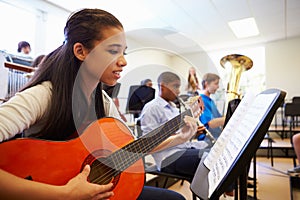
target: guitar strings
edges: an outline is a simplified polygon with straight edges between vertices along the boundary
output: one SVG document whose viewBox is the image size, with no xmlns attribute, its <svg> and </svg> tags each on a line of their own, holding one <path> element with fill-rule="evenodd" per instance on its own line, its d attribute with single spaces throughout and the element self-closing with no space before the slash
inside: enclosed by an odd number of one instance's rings
<svg viewBox="0 0 300 200">
<path fill-rule="evenodd" d="M 123 171 L 123 167 L 125 169 L 133 163 L 140 159 L 142 157 L 148 153 L 141 152 L 143 153 L 133 153 L 134 151 L 138 152 L 137 149 L 137 145 L 131 145 L 133 146 L 129 146 L 127 150 L 123 151 L 118 150 L 118 151 L 114 153 L 107 157 L 115 157 L 118 162 L 118 166 L 117 168 L 120 170 L 117 171 L 119 174 L 119 171 Z M 109 170 L 105 173 L 91 180 L 93 182 L 101 183 L 102 181 L 109 180 L 116 174 L 116 169 L 111 168 L 111 170 Z M 168 127 L 172 125 L 166 124 L 162 127 L 164 128 L 169 128 L 169 129 L 165 132 L 169 133 L 168 132 L 172 133 L 178 130 L 178 125 L 180 127 L 185 124 L 181 119 L 180 123 L 174 126 L 174 125 L 170 128 Z M 148 143 L 142 148 L 149 150 L 145 152 L 147 152 L 161 142 L 162 141 L 155 141 L 157 140 L 152 141 L 148 139 Z M 103 162 L 104 165 L 109 166 L 114 166 L 113 159 L 106 159 L 105 161 L 109 160 L 108 161 L 108 163 Z M 158 140 L 164 138 L 167 134 L 159 134 L 157 138 Z M 96 168 L 100 166 L 100 170 L 102 165 L 104 167 L 101 163 L 95 165 Z M 182 117 L 183 116 L 179 115 L 173 118 L 173 119 L 178 117 Z M 125 158 L 125 162 L 121 161 Z M 128 151 L 129 153 L 131 155 L 128 155 Z M 120 162 L 121 164 L 120 166 L 119 164 Z M 152 135 L 155 134 L 154 132 Z M 150 131 L 149 134 L 151 133 Z M 153 135 L 156 136 L 158 135 Z M 121 155 L 124 154 L 126 155 Z M 126 156 L 127 158 L 124 157 Z"/>
<path fill-rule="evenodd" d="M 171 133 L 175 131 L 184 124 L 181 119 L 188 110 L 182 114 L 178 115 L 172 119 L 171 119 L 169 124 L 167 124 L 162 125 L 163 127 L 168 129 L 164 132 L 169 132 Z M 118 161 L 123 161 L 122 157 L 129 157 L 128 152 L 132 155 L 133 150 L 137 151 L 138 153 L 136 145 L 133 144 L 135 141 L 134 142 L 129 144 L 128 149 L 124 151 L 125 155 L 126 156 L 120 154 L 123 152 L 119 151 L 118 151 L 114 153 L 107 157 L 115 157 Z M 122 162 L 121 163 L 118 168 L 121 169 L 118 171 L 123 171 L 123 167 L 125 169 L 133 163 L 135 162 L 142 157 L 148 153 L 141 153 L 137 154 L 133 154 L 136 156 L 131 158 L 133 159 L 127 159 L 127 162 L 124 163 Z M 112 169 L 108 171 L 103 175 L 92 180 L 95 181 L 102 181 L 99 179 L 103 178 L 106 179 L 108 175 L 110 177 L 114 174 L 116 174 L 116 170 Z M 158 139 L 166 138 L 169 137 L 168 134 L 162 134 L 152 133 L 153 131 L 151 131 L 146 135 L 148 140 L 151 139 L 148 135 L 157 136 L 158 134 Z M 147 145 L 146 143 L 146 148 L 145 147 L 143 148 L 148 150 L 143 152 L 147 152 L 153 148 L 153 144 L 157 145 L 159 143 L 154 140 L 154 142 L 148 141 Z M 177 124 L 177 127 L 173 125 L 173 128 L 168 128 L 173 121 L 174 123 L 174 120 Z M 110 162 L 110 163 L 105 164 L 108 166 L 114 164 Z M 159 132 L 158 128 L 153 130 Z M 102 164 L 101 163 L 95 166 L 98 167 Z M 179 118 L 181 123 L 178 124 L 178 123 Z M 118 155 L 120 158 L 119 160 L 117 157 Z M 113 158 L 112 161 L 114 160 Z"/>
<path fill-rule="evenodd" d="M 101 183 L 106 180 L 109 180 L 115 175 L 116 171 L 114 169 L 110 169 L 112 170 L 109 170 L 105 173 L 98 177 L 92 180 L 92 182 Z M 121 168 L 120 172 L 121 171 L 123 170 L 121 169 L 126 167 L 131 163 L 133 163 L 140 159 L 141 157 L 140 155 L 132 154 L 134 153 L 130 152 L 131 155 L 133 155 L 132 158 L 126 159 L 125 162 L 122 162 L 123 159 L 122 158 L 120 159 L 116 158 L 116 160 L 122 163 L 118 168 Z M 150 144 L 145 148 L 150 147 L 152 147 L 151 144 L 155 144 L 158 142 L 150 142 Z M 111 162 L 107 164 L 105 162 L 104 164 L 108 166 L 113 165 L 113 163 Z M 178 129 L 172 128 L 171 127 L 170 131 L 175 131 Z M 97 164 L 95 167 L 103 166 L 100 164 Z M 159 137 L 162 138 L 165 136 L 163 135 Z M 142 153 L 145 154 L 146 156 L 146 153 Z M 120 156 L 122 157 L 123 156 L 119 155 Z M 129 155 L 125 156 L 128 157 L 128 156 Z M 114 155 L 116 155 L 115 153 Z"/>
<path fill-rule="evenodd" d="M 136 146 L 131 146 L 126 150 L 122 152 L 121 151 L 116 152 L 111 155 L 112 157 L 116 157 L 116 159 L 122 164 L 118 166 L 120 168 L 124 167 L 135 159 L 137 159 L 133 157 L 131 160 L 132 155 L 139 156 L 141 155 L 136 155 L 132 153 L 133 152 L 133 148 Z M 157 141 L 156 143 L 154 139 L 154 142 L 148 141 L 148 145 L 147 143 L 144 148 L 147 149 L 151 148 L 152 145 L 158 143 Z M 130 155 L 127 155 L 126 157 L 130 157 L 124 163 L 120 162 L 121 158 L 123 161 L 125 157 L 121 155 L 123 154 L 121 153 L 126 154 L 126 152 L 131 152 L 130 153 Z M 158 139 L 165 137 L 166 134 L 160 134 L 159 136 L 158 134 Z M 109 175 L 111 175 L 111 173 L 115 170 L 110 170 L 112 171 L 108 171 Z M 110 163 L 112 162 L 108 163 L 105 165 L 109 165 L 113 163 Z M 171 131 L 173 131 L 172 128 L 168 130 Z M 105 175 L 104 173 L 104 177 L 105 179 Z M 144 154 L 146 154 L 145 152 Z M 118 157 L 120 158 L 117 158 Z"/>
<path fill-rule="evenodd" d="M 134 152 L 135 157 L 132 157 L 132 159 L 127 159 L 125 163 L 121 162 L 122 164 L 117 168 L 121 169 L 119 171 L 123 171 L 123 167 L 125 169 L 145 155 L 148 154 L 143 152 L 142 151 L 142 155 L 140 152 L 137 156 Z M 98 177 L 92 181 L 97 181 L 97 183 L 103 181 L 103 179 L 105 179 L 109 178 L 109 181 L 113 175 L 116 174 L 116 175 L 120 173 L 118 172 L 117 174 L 115 170 L 111 168 L 111 170 L 107 171 L 108 172 L 103 175 Z M 160 134 L 158 135 L 157 132 L 159 128 L 159 126 L 156 130 L 155 128 L 154 131 L 150 131 L 147 135 L 143 135 L 148 138 L 148 141 L 151 136 L 158 136 L 158 139 L 161 139 L 165 137 L 165 139 L 169 137 L 168 134 Z M 185 124 L 182 120 L 181 119 L 179 123 L 179 125 L 177 121 L 177 127 L 176 125 L 169 129 L 165 131 L 170 133 L 174 132 L 179 129 L 179 128 Z M 135 141 L 130 144 L 128 144 L 132 146 L 127 146 L 128 150 L 122 152 L 129 152 L 132 156 L 132 151 L 134 150 L 138 153 L 137 148 L 134 144 Z M 151 143 L 151 141 L 146 144 L 146 148 L 143 149 L 148 149 L 144 152 L 147 152 L 153 148 L 157 145 L 159 140 L 156 143 L 154 139 L 154 142 Z M 121 151 L 119 149 L 118 151 L 114 153 L 107 157 L 117 157 L 117 154 L 121 159 L 116 158 L 119 164 L 122 159 Z M 191 111 L 188 109 L 178 115 L 169 121 L 171 121 L 170 125 L 174 120 L 175 122 L 179 116 L 181 118 L 180 119 L 184 116 L 186 112 Z M 162 124 L 163 128 L 162 129 L 167 127 L 168 128 L 169 124 L 165 124 L 163 125 Z M 107 166 L 113 165 L 112 161 Z M 100 165 L 102 164 L 98 164 L 97 167 Z M 188 114 L 191 116 L 191 113 Z M 167 125 L 168 126 L 164 126 L 165 125 Z M 129 155 L 125 156 L 128 157 L 128 156 Z"/>
</svg>

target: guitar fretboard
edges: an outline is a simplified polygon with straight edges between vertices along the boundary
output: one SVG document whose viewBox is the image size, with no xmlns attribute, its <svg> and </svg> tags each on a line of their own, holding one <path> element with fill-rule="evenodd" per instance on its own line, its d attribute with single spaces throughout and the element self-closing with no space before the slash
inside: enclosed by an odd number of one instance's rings
<svg viewBox="0 0 300 200">
<path fill-rule="evenodd" d="M 118 174 L 126 169 L 138 160 L 147 154 L 153 149 L 166 139 L 173 134 L 180 128 L 185 124 L 183 118 L 185 115 L 192 116 L 191 110 L 186 110 L 162 125 L 136 140 L 132 142 L 120 149 L 113 153 L 107 157 L 104 163 L 109 166 L 113 165 L 116 170 L 114 175 Z"/>
</svg>

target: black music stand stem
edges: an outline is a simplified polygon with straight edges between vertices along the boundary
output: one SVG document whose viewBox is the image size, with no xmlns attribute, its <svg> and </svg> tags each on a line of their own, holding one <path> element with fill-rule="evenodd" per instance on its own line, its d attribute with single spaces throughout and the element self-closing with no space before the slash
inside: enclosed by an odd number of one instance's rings
<svg viewBox="0 0 300 200">
<path fill-rule="evenodd" d="M 238 195 L 240 200 L 247 199 L 249 199 L 250 197 L 249 195 L 248 197 L 247 191 L 248 179 L 249 169 L 246 167 L 242 172 L 240 176 L 238 177 L 238 181 L 236 181 L 235 188 L 235 200 L 238 200 Z M 253 176 L 254 182 L 253 184 L 254 188 L 253 193 L 253 197 L 251 197 L 251 199 L 257 199 L 257 188 L 256 177 L 257 179 L 256 172 L 256 153 L 253 157 Z M 237 183 L 237 182 L 239 182 L 239 188 Z"/>
<path fill-rule="evenodd" d="M 247 184 L 248 172 L 247 168 L 244 168 L 241 174 L 238 179 L 239 179 L 239 199 L 242 200 L 246 200 L 247 198 Z"/>
</svg>

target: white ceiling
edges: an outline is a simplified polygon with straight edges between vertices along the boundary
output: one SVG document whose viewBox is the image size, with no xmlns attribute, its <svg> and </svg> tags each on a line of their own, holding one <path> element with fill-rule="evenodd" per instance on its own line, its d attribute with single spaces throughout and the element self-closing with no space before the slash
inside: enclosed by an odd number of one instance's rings
<svg viewBox="0 0 300 200">
<path fill-rule="evenodd" d="M 47 0 L 47 2 L 57 5 L 71 12 L 81 8 L 100 8 L 108 11 L 115 15 L 123 24 L 129 38 L 136 41 L 144 46 L 149 47 L 166 48 L 172 51 L 183 53 L 189 53 L 203 50 L 210 51 L 264 43 L 300 36 L 300 0 L 125 0 Z M 243 39 L 237 39 L 228 26 L 227 22 L 254 16 L 260 32 L 259 36 Z"/>
</svg>

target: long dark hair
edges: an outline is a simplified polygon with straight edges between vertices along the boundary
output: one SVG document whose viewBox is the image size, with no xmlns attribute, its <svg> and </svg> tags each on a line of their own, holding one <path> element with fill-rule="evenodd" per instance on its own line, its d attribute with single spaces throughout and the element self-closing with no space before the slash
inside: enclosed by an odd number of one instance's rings
<svg viewBox="0 0 300 200">
<path fill-rule="evenodd" d="M 83 119 L 87 111 L 86 106 L 75 111 L 79 113 L 72 113 L 72 94 L 75 80 L 80 67 L 82 63 L 73 53 L 73 45 L 78 42 L 85 46 L 86 49 L 92 50 L 96 41 L 102 40 L 102 30 L 109 27 L 123 28 L 122 24 L 112 14 L 100 9 L 83 9 L 70 16 L 64 29 L 65 40 L 63 44 L 44 58 L 43 62 L 35 73 L 31 80 L 23 90 L 41 83 L 45 81 L 50 81 L 52 84 L 52 93 L 50 105 L 46 112 L 46 116 L 48 116 L 46 125 L 35 135 L 41 138 L 56 140 L 64 140 L 74 133 L 76 130 L 74 120 L 79 121 Z M 102 96 L 101 83 L 99 83 L 96 90 L 97 99 L 95 97 L 95 108 L 98 119 L 105 115 Z M 80 99 L 82 105 L 87 105 L 86 99 L 83 96 L 82 90 L 80 91 L 74 96 Z M 74 115 L 78 119 L 74 119 Z"/>
</svg>

